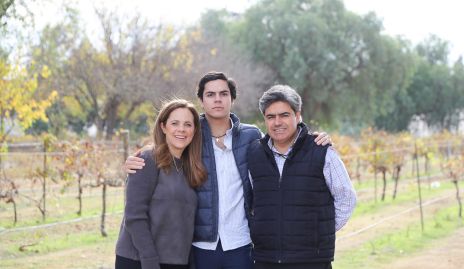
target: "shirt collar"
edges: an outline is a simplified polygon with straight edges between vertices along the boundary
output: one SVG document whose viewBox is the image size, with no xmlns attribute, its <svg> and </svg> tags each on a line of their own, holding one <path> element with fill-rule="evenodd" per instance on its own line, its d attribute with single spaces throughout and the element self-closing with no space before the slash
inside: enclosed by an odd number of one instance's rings
<svg viewBox="0 0 464 269">
<path fill-rule="evenodd" d="M 282 155 L 287 156 L 291 151 L 292 150 L 294 145 L 296 141 L 299 137 L 302 131 L 302 129 L 299 125 L 296 137 L 294 139 L 291 144 L 292 145 L 288 148 L 287 152 L 283 153 L 283 154 L 278 151 L 274 146 L 273 143 L 272 138 L 269 138 L 268 143 L 269 148 L 270 148 L 276 156 L 276 154 L 280 156 Z"/>
</svg>

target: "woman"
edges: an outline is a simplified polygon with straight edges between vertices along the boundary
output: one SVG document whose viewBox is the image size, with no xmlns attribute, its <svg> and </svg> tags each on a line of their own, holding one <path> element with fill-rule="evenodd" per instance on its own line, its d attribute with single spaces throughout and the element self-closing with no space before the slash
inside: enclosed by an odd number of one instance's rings
<svg viewBox="0 0 464 269">
<path fill-rule="evenodd" d="M 145 165 L 140 172 L 129 175 L 126 186 L 126 199 L 124 215 L 116 248 L 116 269 L 140 268 L 145 269 L 153 269 L 188 268 L 187 264 L 193 236 L 194 218 L 197 205 L 197 197 L 195 192 L 192 188 L 201 185 L 206 178 L 206 172 L 201 159 L 201 133 L 199 123 L 199 116 L 192 103 L 185 100 L 177 99 L 164 104 L 157 118 L 154 129 L 154 147 L 142 152 L 141 156 L 145 161 Z"/>
</svg>

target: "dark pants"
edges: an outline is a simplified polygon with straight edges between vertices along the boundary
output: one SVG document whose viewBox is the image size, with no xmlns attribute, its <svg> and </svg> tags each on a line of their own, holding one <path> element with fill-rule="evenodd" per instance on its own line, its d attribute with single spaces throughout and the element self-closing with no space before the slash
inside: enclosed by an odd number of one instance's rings
<svg viewBox="0 0 464 269">
<path fill-rule="evenodd" d="M 331 263 L 278 263 L 273 263 L 259 262 L 255 262 L 254 267 L 254 269 L 332 269 Z"/>
<path fill-rule="evenodd" d="M 115 268 L 116 269 L 141 269 L 141 262 L 136 260 L 134 260 L 116 255 Z M 163 269 L 188 269 L 188 265 L 180 265 L 164 264 L 160 264 L 160 268 Z"/>
<path fill-rule="evenodd" d="M 233 250 L 223 251 L 220 240 L 216 249 L 217 250 L 206 250 L 195 247 L 192 248 L 196 267 L 196 269 L 252 269 L 253 263 L 251 256 L 252 249 L 251 244 L 246 246 L 241 247 Z"/>
</svg>

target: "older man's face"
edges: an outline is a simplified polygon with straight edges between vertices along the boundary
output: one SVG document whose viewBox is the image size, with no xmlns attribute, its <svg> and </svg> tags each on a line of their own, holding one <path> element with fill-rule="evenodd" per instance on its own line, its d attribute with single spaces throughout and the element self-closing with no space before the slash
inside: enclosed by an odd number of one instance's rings
<svg viewBox="0 0 464 269">
<path fill-rule="evenodd" d="M 297 125 L 300 121 L 301 117 L 300 112 L 294 112 L 289 104 L 285 102 L 279 101 L 273 103 L 265 110 L 264 117 L 267 131 L 273 141 L 275 146 L 284 147 L 288 146 L 292 143 L 297 131 Z"/>
</svg>

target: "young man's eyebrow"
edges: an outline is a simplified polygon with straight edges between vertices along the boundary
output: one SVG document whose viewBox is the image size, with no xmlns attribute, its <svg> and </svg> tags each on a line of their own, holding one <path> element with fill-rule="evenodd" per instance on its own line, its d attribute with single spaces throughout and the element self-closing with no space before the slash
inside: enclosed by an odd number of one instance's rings
<svg viewBox="0 0 464 269">
<path fill-rule="evenodd" d="M 209 93 L 209 92 L 213 93 L 217 92 L 221 93 L 225 92 L 229 92 L 229 89 L 222 89 L 218 91 L 210 90 L 205 90 L 205 93 Z"/>
</svg>

